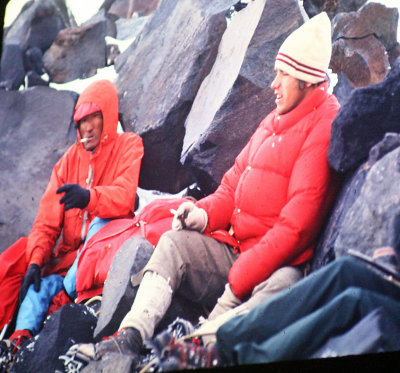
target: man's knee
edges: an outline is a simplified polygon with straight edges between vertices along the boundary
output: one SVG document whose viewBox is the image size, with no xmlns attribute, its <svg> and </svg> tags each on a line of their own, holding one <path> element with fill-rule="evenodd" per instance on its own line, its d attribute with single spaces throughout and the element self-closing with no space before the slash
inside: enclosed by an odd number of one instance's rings
<svg viewBox="0 0 400 373">
<path fill-rule="evenodd" d="M 166 232 L 161 236 L 156 248 L 155 253 L 160 250 L 160 256 L 162 252 L 165 256 L 165 254 L 176 254 L 177 252 L 181 252 L 190 250 L 193 246 L 193 241 L 196 235 L 200 235 L 200 233 L 194 231 L 184 230 L 175 231 L 171 230 Z"/>
<path fill-rule="evenodd" d="M 185 271 L 187 266 L 188 261 L 190 261 L 191 256 L 188 252 L 190 249 L 190 240 L 189 238 L 191 235 L 184 231 L 168 231 L 162 235 L 148 263 L 145 268 L 145 271 L 150 271 L 155 272 L 167 279 L 170 278 L 173 283 L 173 289 L 179 285 L 179 279 Z"/>
<path fill-rule="evenodd" d="M 356 258 L 349 256 L 345 255 L 347 256 L 342 256 L 336 259 L 332 264 L 336 269 L 337 273 L 346 273 L 359 264 L 359 260 Z"/>
</svg>

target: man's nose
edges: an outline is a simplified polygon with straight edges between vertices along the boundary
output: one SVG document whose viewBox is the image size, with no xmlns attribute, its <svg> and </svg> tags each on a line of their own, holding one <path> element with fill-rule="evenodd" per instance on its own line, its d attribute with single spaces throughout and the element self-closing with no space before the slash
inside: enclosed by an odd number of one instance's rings
<svg viewBox="0 0 400 373">
<path fill-rule="evenodd" d="M 270 86 L 272 90 L 273 89 L 274 90 L 278 88 L 278 77 L 276 76 L 273 81 L 272 81 Z"/>
<path fill-rule="evenodd" d="M 88 132 L 92 131 L 94 127 L 94 123 L 93 119 L 89 119 L 87 122 L 86 127 L 86 131 Z"/>
</svg>

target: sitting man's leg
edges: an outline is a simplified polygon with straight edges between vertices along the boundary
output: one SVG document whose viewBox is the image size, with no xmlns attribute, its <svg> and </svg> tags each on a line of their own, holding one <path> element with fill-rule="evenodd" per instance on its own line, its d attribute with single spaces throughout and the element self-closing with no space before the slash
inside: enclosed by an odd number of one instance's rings
<svg viewBox="0 0 400 373">
<path fill-rule="evenodd" d="M 259 304 L 276 294 L 294 284 L 302 278 L 303 274 L 302 270 L 296 267 L 286 266 L 277 270 L 267 279 L 254 288 L 249 299 L 242 303 L 233 293 L 229 284 L 226 284 L 225 290 L 223 294 L 218 300 L 216 305 L 206 321 L 195 333 L 202 337 L 203 342 L 206 346 L 212 343 L 216 342 L 216 333 L 219 327 L 231 318 L 248 312 Z"/>
<path fill-rule="evenodd" d="M 41 284 L 39 292 L 35 291 L 32 284 L 29 288 L 27 294 L 22 302 L 17 316 L 16 325 L 16 330 L 29 330 L 34 336 L 38 333 L 46 316 L 49 306 L 53 297 L 62 289 L 63 277 L 58 275 L 50 275 L 41 279 Z"/>
<path fill-rule="evenodd" d="M 349 286 L 331 300 L 312 311 L 306 316 L 297 320 L 285 327 L 282 331 L 271 336 L 265 336 L 265 340 L 257 343 L 250 341 L 240 343 L 232 347 L 235 352 L 233 364 L 253 364 L 287 360 L 304 359 L 310 358 L 314 352 L 320 348 L 332 337 L 340 335 L 350 330 L 362 319 L 381 306 L 392 325 L 400 325 L 399 313 L 400 309 L 400 303 L 387 295 L 366 289 Z M 357 351 L 355 347 L 352 347 L 353 351 Z"/>
<path fill-rule="evenodd" d="M 107 339 L 96 344 L 93 348 L 86 346 L 81 351 L 98 359 L 108 352 L 117 352 L 138 355 L 144 340 L 152 337 L 156 326 L 166 312 L 171 302 L 172 295 L 176 293 L 211 309 L 223 291 L 231 267 L 237 256 L 227 245 L 194 231 L 184 230 L 180 231 L 169 231 L 162 236 L 150 260 L 145 269 L 145 273 L 132 307 L 121 323 L 120 329 L 115 338 Z"/>
<path fill-rule="evenodd" d="M 355 258 L 349 257 L 342 257 L 312 273 L 289 289 L 287 289 L 256 307 L 247 314 L 230 320 L 219 328 L 217 334 L 217 344 L 219 356 L 224 364 L 231 363 L 235 354 L 234 346 L 243 343 L 261 343 L 272 336 L 280 332 L 298 320 L 308 315 L 316 309 L 329 302 L 350 286 L 377 292 L 382 292 L 391 297 L 399 297 L 400 291 L 398 287 L 370 269 L 366 264 Z"/>
</svg>

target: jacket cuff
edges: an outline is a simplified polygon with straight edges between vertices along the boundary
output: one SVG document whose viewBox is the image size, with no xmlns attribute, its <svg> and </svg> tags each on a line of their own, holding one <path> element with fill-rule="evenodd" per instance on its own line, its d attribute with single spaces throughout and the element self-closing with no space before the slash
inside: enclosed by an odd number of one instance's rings
<svg viewBox="0 0 400 373">
<path fill-rule="evenodd" d="M 86 210 L 88 210 L 90 212 L 94 210 L 97 204 L 97 195 L 94 189 L 89 189 L 90 197 L 90 199 L 88 205 L 86 206 Z"/>
<path fill-rule="evenodd" d="M 43 261 L 43 256 L 38 252 L 34 252 L 31 257 L 29 261 L 28 267 L 33 264 L 37 264 L 40 267 L 42 267 Z"/>
</svg>

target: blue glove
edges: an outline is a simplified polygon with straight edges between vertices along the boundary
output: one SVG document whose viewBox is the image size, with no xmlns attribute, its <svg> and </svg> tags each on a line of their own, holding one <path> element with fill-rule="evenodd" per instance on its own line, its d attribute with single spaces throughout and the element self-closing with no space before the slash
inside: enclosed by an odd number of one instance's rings
<svg viewBox="0 0 400 373">
<path fill-rule="evenodd" d="M 78 184 L 65 184 L 56 190 L 57 194 L 65 192 L 64 196 L 60 200 L 60 204 L 65 203 L 65 211 L 73 208 L 78 208 L 82 209 L 86 207 L 90 200 L 90 193 L 88 189 L 83 188 Z"/>
<path fill-rule="evenodd" d="M 39 293 L 40 287 L 41 275 L 41 271 L 40 267 L 36 264 L 31 264 L 28 269 L 25 275 L 20 289 L 19 296 L 19 302 L 22 303 L 22 302 L 25 297 L 29 287 L 32 284 L 34 284 L 34 290 Z"/>
</svg>

